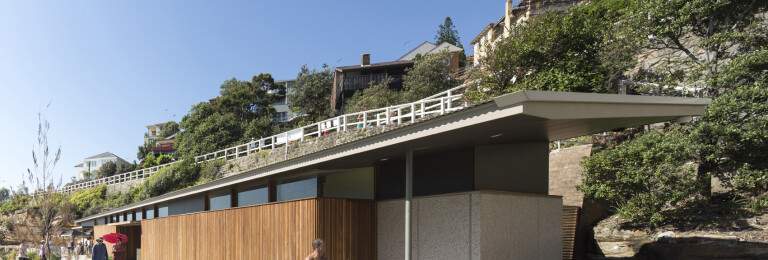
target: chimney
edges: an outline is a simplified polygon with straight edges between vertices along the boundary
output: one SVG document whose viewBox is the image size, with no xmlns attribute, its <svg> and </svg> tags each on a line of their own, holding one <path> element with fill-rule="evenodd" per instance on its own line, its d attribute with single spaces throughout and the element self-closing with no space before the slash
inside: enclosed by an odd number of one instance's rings
<svg viewBox="0 0 768 260">
<path fill-rule="evenodd" d="M 361 55 L 361 66 L 371 65 L 370 64 L 370 54 L 369 54 L 366 53 Z"/>
</svg>

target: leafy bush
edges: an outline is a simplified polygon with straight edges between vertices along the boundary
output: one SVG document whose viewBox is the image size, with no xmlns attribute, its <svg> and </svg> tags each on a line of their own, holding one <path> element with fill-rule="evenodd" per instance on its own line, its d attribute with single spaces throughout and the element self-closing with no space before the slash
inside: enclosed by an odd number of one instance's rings
<svg viewBox="0 0 768 260">
<path fill-rule="evenodd" d="M 83 213 L 89 208 L 95 205 L 100 205 L 104 204 L 106 196 L 106 184 L 104 184 L 88 189 L 84 189 L 78 190 L 73 194 L 71 195 L 70 200 L 72 207 L 72 211 L 76 218 L 80 218 L 83 217 Z"/>
<path fill-rule="evenodd" d="M 156 166 L 157 160 L 153 153 L 152 155 L 151 153 L 144 158 L 144 162 L 141 166 L 141 168 L 146 168 L 154 166 Z"/>
<path fill-rule="evenodd" d="M 178 163 L 172 165 L 159 170 L 146 179 L 141 186 L 136 197 L 140 200 L 142 200 L 157 196 L 173 191 L 185 188 L 194 185 L 197 181 L 200 175 L 201 165 L 192 163 L 193 159 L 191 158 L 187 158 Z"/>
<path fill-rule="evenodd" d="M 170 155 L 164 154 L 157 157 L 156 161 L 156 165 L 161 165 L 166 164 L 172 162 L 173 158 Z"/>
<path fill-rule="evenodd" d="M 97 177 L 107 177 L 115 175 L 117 172 L 117 164 L 114 162 L 110 161 L 105 163 L 99 168 L 99 173 L 101 174 Z"/>
<path fill-rule="evenodd" d="M 678 129 L 665 133 L 657 131 L 639 135 L 633 140 L 625 142 L 612 149 L 600 150 L 590 157 L 586 157 L 581 163 L 584 170 L 582 183 L 576 187 L 587 197 L 607 201 L 614 205 L 616 211 L 626 218 L 633 221 L 649 221 L 654 224 L 663 221 L 670 214 L 675 214 L 674 210 L 669 210 L 668 206 L 673 206 L 695 195 L 700 188 L 695 180 L 695 164 L 690 163 L 694 158 L 695 150 L 687 134 Z"/>
</svg>

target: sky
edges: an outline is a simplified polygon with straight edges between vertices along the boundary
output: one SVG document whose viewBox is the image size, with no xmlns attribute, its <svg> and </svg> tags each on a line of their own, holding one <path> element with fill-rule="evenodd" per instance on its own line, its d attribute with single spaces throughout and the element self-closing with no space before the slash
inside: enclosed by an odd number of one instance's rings
<svg viewBox="0 0 768 260">
<path fill-rule="evenodd" d="M 271 73 L 276 80 L 295 78 L 303 64 L 318 68 L 325 63 L 331 66 L 359 65 L 361 53 L 371 53 L 371 63 L 393 61 L 425 41 L 433 42 L 439 26 L 447 16 L 451 17 L 468 55 L 472 52 L 471 40 L 487 25 L 498 20 L 504 13 L 505 0 L 456 1 L 372 1 L 368 0 L 330 1 L 73 1 L 0 1 L 0 150 L 0 186 L 16 188 L 21 184 L 27 169 L 34 167 L 31 152 L 37 139 L 38 113 L 50 122 L 49 141 L 50 149 L 61 148 L 61 157 L 52 174 L 66 184 L 75 174 L 74 166 L 87 157 L 109 151 L 130 162 L 136 160 L 137 147 L 142 144 L 147 125 L 170 121 L 180 121 L 193 105 L 217 96 L 222 82 L 232 78 L 247 80 L 260 73 Z"/>
</svg>

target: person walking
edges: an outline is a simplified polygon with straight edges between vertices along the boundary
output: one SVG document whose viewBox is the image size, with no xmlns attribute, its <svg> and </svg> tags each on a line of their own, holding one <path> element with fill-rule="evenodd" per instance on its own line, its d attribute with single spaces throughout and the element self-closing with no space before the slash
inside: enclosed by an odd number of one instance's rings
<svg viewBox="0 0 768 260">
<path fill-rule="evenodd" d="M 42 243 L 41 244 L 40 249 L 38 255 L 41 260 L 47 260 L 47 249 L 45 241 L 44 240 L 40 242 Z"/>
<path fill-rule="evenodd" d="M 103 239 L 100 237 L 96 239 L 97 243 L 93 245 L 92 254 L 92 260 L 106 260 L 107 258 L 107 251 L 106 246 L 103 242 Z"/>
<path fill-rule="evenodd" d="M 126 249 L 121 238 L 117 238 L 116 243 L 112 248 L 113 260 L 125 260 L 126 258 Z"/>
</svg>

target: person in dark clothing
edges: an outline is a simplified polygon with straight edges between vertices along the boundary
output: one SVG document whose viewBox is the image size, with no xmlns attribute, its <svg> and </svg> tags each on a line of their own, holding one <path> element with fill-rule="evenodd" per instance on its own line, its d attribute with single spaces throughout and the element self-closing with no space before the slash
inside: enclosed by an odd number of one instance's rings
<svg viewBox="0 0 768 260">
<path fill-rule="evenodd" d="M 107 258 L 107 250 L 106 246 L 103 242 L 103 238 L 99 237 L 96 244 L 94 244 L 92 251 L 92 260 L 106 260 Z"/>
</svg>

